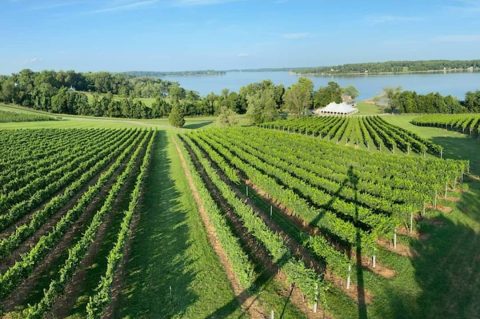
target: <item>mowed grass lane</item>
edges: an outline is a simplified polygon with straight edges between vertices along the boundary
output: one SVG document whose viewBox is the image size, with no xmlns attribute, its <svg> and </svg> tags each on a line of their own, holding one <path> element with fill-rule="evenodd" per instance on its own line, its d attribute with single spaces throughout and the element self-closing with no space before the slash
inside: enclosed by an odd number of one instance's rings
<svg viewBox="0 0 480 319">
<path fill-rule="evenodd" d="M 232 317 L 237 318 L 242 315 L 238 304 L 232 301 L 235 297 L 225 273 L 218 259 L 210 245 L 176 152 L 166 133 L 161 132 L 154 146 L 151 169 L 146 181 L 143 206 L 140 212 L 140 220 L 132 241 L 130 257 L 126 265 L 122 289 L 118 304 L 118 309 L 113 317 L 128 318 L 204 318 L 228 304 L 234 309 L 222 309 Z"/>
</svg>

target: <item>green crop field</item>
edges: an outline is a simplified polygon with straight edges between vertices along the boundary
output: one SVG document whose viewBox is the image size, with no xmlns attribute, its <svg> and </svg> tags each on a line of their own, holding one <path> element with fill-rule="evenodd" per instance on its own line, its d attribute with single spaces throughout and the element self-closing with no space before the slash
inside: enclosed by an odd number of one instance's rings
<svg viewBox="0 0 480 319">
<path fill-rule="evenodd" d="M 261 127 L 304 134 L 309 136 L 322 138 L 333 142 L 371 150 L 388 151 L 393 153 L 400 152 L 410 154 L 411 152 L 425 155 L 429 153 L 434 155 L 441 156 L 443 151 L 442 147 L 431 142 L 409 131 L 388 123 L 379 116 L 360 116 L 350 117 L 328 116 L 326 117 L 315 117 L 284 120 L 278 120 L 273 122 L 261 123 Z"/>
<path fill-rule="evenodd" d="M 480 311 L 480 268 L 475 266 L 480 257 L 480 139 L 437 125 L 427 126 L 415 121 L 420 115 L 386 115 L 322 120 L 339 121 L 344 133 L 336 139 L 321 137 L 325 123 L 291 120 L 276 123 L 290 123 L 289 129 L 249 127 L 218 128 L 214 117 L 187 118 L 184 128 L 173 129 L 166 119 L 141 120 L 87 117 L 59 114 L 54 121 L 14 122 L 0 123 L 0 313 L 6 318 L 237 318 L 241 317 L 268 318 L 273 313 L 276 318 L 474 318 Z M 42 117 L 51 114 L 2 103 L 0 112 L 14 112 L 26 117 Z M 443 160 L 436 153 L 423 156 L 433 146 L 442 149 Z M 377 133 L 382 150 L 374 141 Z M 422 155 L 407 155 L 409 149 Z M 292 135 L 302 125 L 303 129 Z"/>
</svg>

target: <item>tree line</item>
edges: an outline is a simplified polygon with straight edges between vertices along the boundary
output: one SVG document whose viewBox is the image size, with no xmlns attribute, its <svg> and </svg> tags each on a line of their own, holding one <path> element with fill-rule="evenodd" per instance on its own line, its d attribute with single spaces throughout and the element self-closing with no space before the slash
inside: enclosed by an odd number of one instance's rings
<svg viewBox="0 0 480 319">
<path fill-rule="evenodd" d="M 354 97 L 358 96 L 358 91 L 352 87 L 342 89 L 336 82 L 330 82 L 327 86 L 314 91 L 313 81 L 301 77 L 297 83 L 288 88 L 268 80 L 243 86 L 238 92 L 232 92 L 226 89 L 219 94 L 211 93 L 204 97 L 193 91 L 184 89 L 177 83 L 149 77 L 136 77 L 120 73 L 98 72 L 81 73 L 72 71 L 46 71 L 36 72 L 26 69 L 8 76 L 0 76 L 0 102 L 19 104 L 23 106 L 54 113 L 131 118 L 156 118 L 168 116 L 172 110 L 184 116 L 203 115 L 218 115 L 227 111 L 233 114 L 249 114 L 254 123 L 272 120 L 282 112 L 287 112 L 295 116 L 305 114 L 314 107 L 322 107 L 333 101 L 341 102 L 342 94 L 348 94 Z M 149 98 L 153 100 L 151 105 L 146 105 L 140 98 Z M 226 119 L 232 117 L 227 114 Z"/>
<path fill-rule="evenodd" d="M 467 113 L 480 113 L 480 91 L 467 92 L 463 101 L 459 101 L 457 98 L 450 95 L 444 96 L 438 93 L 419 94 L 414 91 L 401 91 L 399 87 L 395 89 L 386 89 L 385 94 L 388 100 L 388 106 L 393 113 Z"/>
<path fill-rule="evenodd" d="M 56 113 L 101 116 L 136 118 L 150 118 L 168 115 L 173 104 L 182 101 L 187 109 L 189 104 L 183 101 L 196 101 L 201 99 L 197 93 L 183 89 L 176 83 L 159 79 L 135 77 L 122 74 L 117 74 L 106 72 L 82 73 L 71 71 L 46 71 L 36 72 L 26 69 L 8 76 L 0 76 L 0 101 L 7 103 L 12 103 L 40 110 Z M 146 106 L 139 98 L 152 98 L 156 99 L 151 107 Z M 87 94 L 91 95 L 90 100 Z"/>
<path fill-rule="evenodd" d="M 374 74 L 377 73 L 410 73 L 436 71 L 466 71 L 470 69 L 472 71 L 480 71 L 480 60 L 427 60 L 423 61 L 390 61 L 384 62 L 362 63 L 348 64 L 332 66 L 309 68 L 301 68 L 293 70 L 297 73 L 302 74 L 341 74 L 364 73 Z"/>
</svg>

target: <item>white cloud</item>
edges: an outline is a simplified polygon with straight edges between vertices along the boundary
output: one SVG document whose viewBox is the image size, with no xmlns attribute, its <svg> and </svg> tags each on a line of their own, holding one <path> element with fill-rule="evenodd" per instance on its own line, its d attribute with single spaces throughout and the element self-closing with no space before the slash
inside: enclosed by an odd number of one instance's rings
<svg viewBox="0 0 480 319">
<path fill-rule="evenodd" d="M 386 15 L 381 15 L 377 16 L 369 16 L 365 18 L 366 22 L 372 25 L 385 24 L 394 24 L 408 22 L 412 22 L 424 20 L 420 17 L 412 16 L 406 16 Z"/>
<path fill-rule="evenodd" d="M 282 37 L 286 39 L 293 40 L 304 39 L 310 37 L 310 34 L 306 32 L 300 32 L 296 33 L 285 33 L 281 35 Z"/>
<path fill-rule="evenodd" d="M 456 34 L 454 35 L 446 35 L 440 36 L 433 38 L 433 42 L 438 42 L 457 43 L 465 43 L 476 42 L 480 42 L 480 34 Z"/>
<path fill-rule="evenodd" d="M 248 53 L 239 53 L 238 52 L 237 57 L 248 57 L 251 55 Z"/>
</svg>

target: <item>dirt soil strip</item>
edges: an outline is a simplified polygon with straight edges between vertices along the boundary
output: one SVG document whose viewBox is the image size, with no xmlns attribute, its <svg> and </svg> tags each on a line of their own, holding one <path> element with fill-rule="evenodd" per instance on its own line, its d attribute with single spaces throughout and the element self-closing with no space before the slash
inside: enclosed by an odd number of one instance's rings
<svg viewBox="0 0 480 319">
<path fill-rule="evenodd" d="M 418 256 L 418 253 L 412 248 L 403 244 L 397 243 L 397 247 L 395 249 L 389 240 L 383 238 L 379 238 L 376 242 L 379 246 L 388 251 L 399 255 L 405 257 L 413 257 Z"/>
<path fill-rule="evenodd" d="M 199 213 L 207 232 L 208 239 L 219 259 L 225 271 L 239 303 L 248 313 L 251 318 L 265 318 L 265 311 L 260 306 L 255 297 L 244 293 L 246 292 L 241 286 L 233 271 L 227 256 L 220 243 L 216 234 L 215 229 L 209 218 L 202 200 L 199 194 L 184 157 L 176 140 L 172 138 L 176 148 L 183 169 L 193 196 L 198 208 Z"/>
<path fill-rule="evenodd" d="M 429 204 L 430 205 L 426 205 L 426 208 L 431 209 L 433 209 L 441 212 L 446 214 L 451 213 L 453 209 L 450 207 L 437 204 L 437 205 L 435 208 L 433 205 Z M 459 199 L 457 200 L 456 198 L 456 201 L 459 201 Z M 454 202 L 453 199 L 452 202 Z"/>
<path fill-rule="evenodd" d="M 117 170 L 99 193 L 86 208 L 83 212 L 66 233 L 61 240 L 47 255 L 44 259 L 22 283 L 2 302 L 5 311 L 13 311 L 16 305 L 20 305 L 25 302 L 35 284 L 42 276 L 46 275 L 54 263 L 66 252 L 77 235 L 85 228 L 87 223 L 91 218 L 98 207 L 107 194 L 109 190 L 112 186 L 117 176 L 125 166 L 125 161 Z"/>
<path fill-rule="evenodd" d="M 255 261 L 262 266 L 273 279 L 281 284 L 285 289 L 281 295 L 289 300 L 309 318 L 330 318 L 331 316 L 319 308 L 317 313 L 314 313 L 307 303 L 304 296 L 299 289 L 295 289 L 295 286 L 288 287 L 286 274 L 280 268 L 277 264 L 274 264 L 267 251 L 245 227 L 242 222 L 220 193 L 216 187 L 208 177 L 192 150 L 187 146 L 189 152 L 202 178 L 205 182 L 208 189 L 211 193 L 217 203 L 219 204 L 234 228 L 237 235 L 250 253 Z"/>
<path fill-rule="evenodd" d="M 398 228 L 397 229 L 397 234 L 415 239 L 418 239 L 423 235 L 416 230 L 411 231 L 406 227 L 400 227 Z"/>
</svg>

